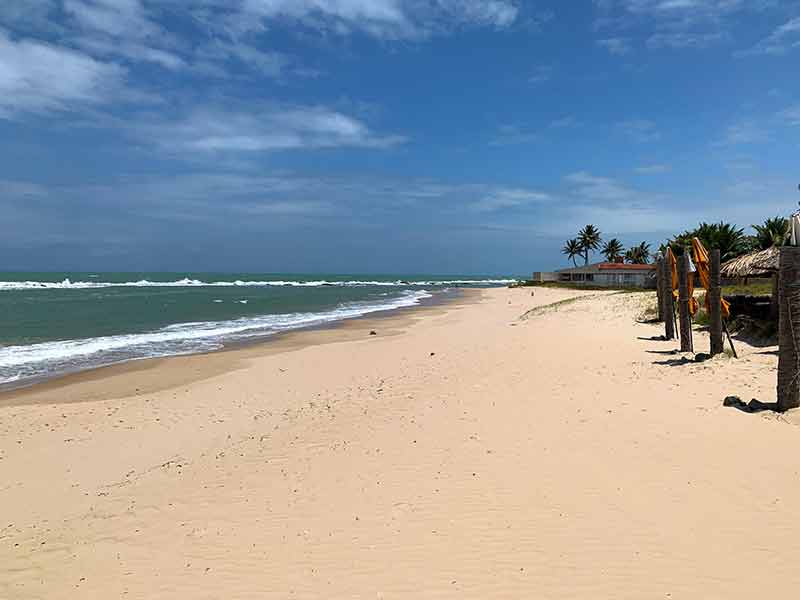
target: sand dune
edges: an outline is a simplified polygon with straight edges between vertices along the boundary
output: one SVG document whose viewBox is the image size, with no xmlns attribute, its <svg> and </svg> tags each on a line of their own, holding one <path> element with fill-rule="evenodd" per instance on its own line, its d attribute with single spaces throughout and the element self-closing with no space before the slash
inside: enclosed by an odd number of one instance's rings
<svg viewBox="0 0 800 600">
<path fill-rule="evenodd" d="M 462 302 L 383 319 L 362 320 L 331 331 L 301 333 L 277 343 L 213 355 L 178 358 L 114 370 L 0 398 L 0 598 L 592 598 L 794 598 L 800 582 L 794 559 L 800 552 L 800 529 L 794 514 L 800 503 L 800 431 L 793 415 L 747 414 L 721 405 L 727 394 L 773 402 L 777 359 L 772 349 L 739 345 L 740 361 L 722 357 L 700 364 L 681 364 L 673 342 L 651 341 L 660 327 L 635 322 L 649 295 L 547 290 L 502 289 L 477 292 Z M 694 347 L 704 351 L 709 342 L 698 334 Z"/>
</svg>

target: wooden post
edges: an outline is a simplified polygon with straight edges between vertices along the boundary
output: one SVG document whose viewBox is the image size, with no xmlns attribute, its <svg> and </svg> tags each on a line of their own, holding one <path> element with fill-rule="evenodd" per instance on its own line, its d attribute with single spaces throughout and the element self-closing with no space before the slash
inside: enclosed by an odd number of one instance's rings
<svg viewBox="0 0 800 600">
<path fill-rule="evenodd" d="M 779 285 L 780 291 L 779 324 L 779 354 L 777 384 L 777 400 L 778 410 L 783 411 L 800 406 L 800 349 L 798 345 L 800 341 L 800 247 L 785 246 L 780 249 Z"/>
<path fill-rule="evenodd" d="M 723 353 L 724 349 L 722 317 L 721 303 L 722 297 L 720 275 L 720 268 L 721 262 L 719 249 L 712 249 L 711 254 L 710 277 L 710 283 L 708 293 L 708 299 L 710 327 L 710 353 L 712 357 L 719 354 Z"/>
<path fill-rule="evenodd" d="M 663 289 L 662 293 L 663 299 L 663 315 L 665 326 L 665 340 L 673 340 L 675 336 L 672 287 L 671 269 L 668 260 L 665 258 L 662 265 L 662 279 Z"/>
<path fill-rule="evenodd" d="M 689 290 L 688 286 L 689 272 L 689 257 L 686 251 L 678 260 L 679 290 L 679 315 L 681 352 L 693 352 L 692 328 L 689 304 Z"/>
<path fill-rule="evenodd" d="M 657 318 L 660 323 L 664 320 L 663 313 L 664 309 L 663 294 L 663 271 L 662 264 L 664 260 L 663 257 L 656 262 L 656 282 L 657 304 Z"/>
<path fill-rule="evenodd" d="M 777 321 L 779 317 L 780 295 L 780 290 L 778 282 L 778 273 L 774 273 L 772 277 L 772 295 L 770 305 L 770 320 Z"/>
</svg>

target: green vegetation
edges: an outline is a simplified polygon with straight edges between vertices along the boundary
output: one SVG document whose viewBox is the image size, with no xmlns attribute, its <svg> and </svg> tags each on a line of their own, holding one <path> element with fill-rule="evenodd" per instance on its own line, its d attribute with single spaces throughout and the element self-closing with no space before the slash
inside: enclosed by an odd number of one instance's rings
<svg viewBox="0 0 800 600">
<path fill-rule="evenodd" d="M 720 249 L 722 262 L 741 255 L 752 250 L 752 245 L 744 234 L 744 230 L 732 224 L 723 222 L 710 224 L 703 222 L 694 230 L 687 230 L 666 242 L 676 256 L 682 256 L 687 249 L 691 251 L 692 239 L 696 237 L 701 241 L 707 250 Z"/>
<path fill-rule="evenodd" d="M 744 230 L 733 224 L 724 222 L 712 223 L 701 222 L 696 228 L 684 232 L 669 239 L 661 248 L 662 253 L 668 246 L 676 256 L 681 256 L 686 249 L 691 249 L 692 238 L 697 237 L 707 250 L 720 249 L 723 262 L 754 251 L 763 250 L 786 243 L 789 235 L 789 219 L 779 216 L 766 219 L 761 225 L 751 225 L 756 235 L 745 235 Z"/>
<path fill-rule="evenodd" d="M 528 311 L 519 317 L 519 320 L 526 320 L 539 315 L 555 312 L 565 307 L 573 304 L 579 301 L 591 298 L 595 296 L 579 296 L 562 300 L 549 304 L 536 307 Z"/>
<path fill-rule="evenodd" d="M 639 246 L 632 247 L 625 253 L 625 260 L 631 264 L 649 264 L 651 255 L 650 245 L 643 241 Z"/>
<path fill-rule="evenodd" d="M 587 266 L 589 262 L 589 251 L 596 251 L 600 246 L 602 242 L 602 238 L 599 229 L 593 225 L 587 224 L 578 234 L 577 240 L 584 253 L 584 261 Z"/>
<path fill-rule="evenodd" d="M 646 242 L 642 242 L 626 251 L 619 239 L 613 238 L 602 245 L 602 235 L 596 226 L 589 224 L 579 231 L 577 237 L 566 241 L 562 253 L 577 266 L 576 257 L 583 257 L 585 266 L 589 264 L 589 254 L 601 248 L 600 252 L 608 262 L 614 262 L 622 257 L 630 264 L 649 264 L 652 255 L 650 245 Z"/>
<path fill-rule="evenodd" d="M 762 225 L 751 225 L 756 232 L 756 240 L 759 249 L 764 250 L 776 246 L 780 246 L 784 245 L 788 238 L 790 230 L 790 225 L 789 220 L 783 217 L 778 216 L 772 218 L 766 219 Z"/>
<path fill-rule="evenodd" d="M 575 267 L 577 267 L 576 257 L 581 256 L 583 252 L 583 249 L 578 239 L 572 239 L 567 241 L 565 245 L 562 249 L 562 253 L 568 257 L 568 260 L 572 260 Z"/>
<path fill-rule="evenodd" d="M 614 238 L 605 243 L 601 252 L 601 253 L 608 262 L 615 262 L 618 258 L 622 257 L 625 250 L 623 244 L 616 238 Z"/>
<path fill-rule="evenodd" d="M 737 284 L 725 286 L 722 289 L 723 296 L 767 296 L 771 297 L 773 289 L 772 281 L 759 281 L 746 284 Z"/>
</svg>

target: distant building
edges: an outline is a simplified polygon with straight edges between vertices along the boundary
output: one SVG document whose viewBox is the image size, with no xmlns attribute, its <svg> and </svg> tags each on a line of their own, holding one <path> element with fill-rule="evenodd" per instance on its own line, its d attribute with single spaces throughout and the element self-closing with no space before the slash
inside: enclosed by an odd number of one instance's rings
<svg viewBox="0 0 800 600">
<path fill-rule="evenodd" d="M 655 288 L 655 265 L 625 264 L 618 262 L 602 262 L 579 267 L 563 269 L 552 272 L 533 272 L 533 282 L 538 283 L 550 282 L 571 283 L 581 285 L 615 288 L 629 287 L 648 288 Z"/>
</svg>

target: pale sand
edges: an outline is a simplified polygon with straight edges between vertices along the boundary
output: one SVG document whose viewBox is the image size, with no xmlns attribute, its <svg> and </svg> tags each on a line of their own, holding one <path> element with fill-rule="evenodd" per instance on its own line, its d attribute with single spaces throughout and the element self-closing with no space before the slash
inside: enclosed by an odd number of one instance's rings
<svg viewBox="0 0 800 600">
<path fill-rule="evenodd" d="M 800 431 L 791 416 L 751 415 L 720 406 L 725 395 L 774 401 L 776 349 L 739 345 L 740 361 L 720 357 L 706 364 L 668 365 L 675 343 L 645 340 L 662 329 L 635 321 L 647 294 L 586 293 L 577 301 L 518 318 L 532 308 L 581 294 L 564 290 L 499 290 L 482 292 L 476 302 L 420 310 L 397 318 L 362 321 L 337 330 L 299 334 L 276 344 L 117 369 L 0 398 L 0 598 L 168 598 L 172 599 L 317 598 L 796 598 L 800 587 L 800 523 Z M 696 336 L 697 350 L 707 349 L 707 338 Z"/>
</svg>

